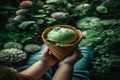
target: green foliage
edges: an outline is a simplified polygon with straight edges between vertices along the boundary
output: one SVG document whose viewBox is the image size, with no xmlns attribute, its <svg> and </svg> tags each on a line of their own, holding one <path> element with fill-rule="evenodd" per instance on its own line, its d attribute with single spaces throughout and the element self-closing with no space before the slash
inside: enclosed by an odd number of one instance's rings
<svg viewBox="0 0 120 80">
<path fill-rule="evenodd" d="M 10 48 L 12 49 L 6 49 L 0 50 L 0 63 L 8 66 L 13 66 L 14 65 L 15 67 L 15 64 L 20 63 L 21 61 L 21 64 L 23 60 L 24 61 L 27 57 L 26 51 L 25 53 L 24 51 L 14 48 Z M 17 66 L 17 65 L 16 64 L 16 66 Z"/>
<path fill-rule="evenodd" d="M 15 42 L 8 42 L 4 44 L 4 49 L 8 49 L 13 48 L 22 49 L 23 47 L 23 45 L 19 43 Z"/>
<path fill-rule="evenodd" d="M 34 22 L 36 21 L 26 21 L 22 22 L 19 26 L 19 28 L 24 29 L 30 25 L 36 23 Z M 32 25 L 32 26 L 33 26 L 34 25 Z"/>
<path fill-rule="evenodd" d="M 108 11 L 106 7 L 101 5 L 99 6 L 97 6 L 96 9 L 99 13 L 107 13 Z"/>
<path fill-rule="evenodd" d="M 120 39 L 120 34 L 119 36 L 120 32 L 119 28 L 120 30 L 120 25 L 114 25 L 114 26 L 106 30 L 105 29 L 106 34 L 106 38 L 102 41 L 102 43 L 95 48 L 95 52 L 96 51 L 101 54 L 107 54 L 105 53 L 115 54 L 119 54 L 120 49 L 119 47 Z M 102 45 L 103 44 L 105 45 Z"/>
<path fill-rule="evenodd" d="M 103 30 L 99 30 L 99 27 L 98 30 L 91 30 L 83 31 L 83 39 L 80 44 L 82 46 L 89 46 L 93 48 L 97 46 L 99 44 L 105 39 L 105 32 Z"/>
<path fill-rule="evenodd" d="M 0 32 L 0 37 L 4 40 L 6 40 L 6 42 L 11 41 L 15 42 L 24 43 L 29 40 L 33 39 L 35 37 L 32 33 L 22 32 L 24 33 L 14 32 Z"/>
<path fill-rule="evenodd" d="M 5 21 L 6 22 L 8 17 L 12 15 L 15 11 L 16 10 L 18 9 L 15 7 L 18 7 L 18 4 L 21 3 L 19 2 L 23 0 L 1 0 L 0 3 L 0 11 L 1 9 L 0 13 L 1 19 L 0 17 L 0 22 L 3 22 L 1 23 L 0 24 L 1 25 L 5 25 Z"/>
<path fill-rule="evenodd" d="M 120 18 L 119 20 L 120 13 L 119 4 L 120 6 L 120 1 L 118 0 L 33 0 L 33 4 L 30 6 L 19 6 L 22 0 L 3 0 L 0 3 L 4 3 L 0 5 L 1 12 L 0 13 L 1 17 L 2 16 L 0 20 L 0 30 L 1 28 L 0 35 L 0 49 L 3 47 L 4 43 L 11 41 L 13 42 L 17 42 L 21 43 L 26 44 L 30 42 L 34 42 L 34 40 L 36 36 L 40 36 L 43 30 L 48 27 L 54 25 L 63 24 L 67 24 L 72 25 L 79 29 L 83 32 L 83 39 L 80 44 L 80 45 L 85 46 L 91 46 L 93 50 L 94 54 L 94 58 L 92 62 L 93 68 L 92 70 L 91 68 L 91 74 L 97 74 L 98 76 L 105 75 L 112 75 L 108 76 L 108 80 L 112 80 L 110 79 L 116 80 L 111 76 L 115 76 L 115 77 L 119 76 L 117 72 L 118 70 L 119 72 L 120 62 L 119 57 L 120 47 L 119 49 L 120 38 L 119 33 L 120 35 Z M 117 70 L 116 71 L 115 73 L 113 69 Z M 7 21 L 7 17 L 8 19 L 8 23 L 6 23 Z M 6 26 L 4 25 L 7 24 Z M 115 74 L 110 74 L 113 73 Z"/>
<path fill-rule="evenodd" d="M 96 17 L 87 17 L 82 19 L 81 19 L 77 21 L 77 28 L 84 30 L 93 29 L 97 29 L 95 28 L 99 29 L 100 28 L 101 29 L 103 25 L 102 24 L 100 19 Z"/>
<path fill-rule="evenodd" d="M 29 53 L 34 53 L 40 51 L 41 47 L 39 45 L 35 44 L 30 43 L 32 44 L 27 44 L 24 48 L 25 51 Z"/>
<path fill-rule="evenodd" d="M 119 49 L 120 37 L 120 29 L 119 31 L 120 27 L 120 23 L 119 19 L 102 20 L 98 19 L 99 18 L 88 17 L 86 18 L 85 16 L 85 18 L 78 20 L 77 25 L 78 28 L 84 32 L 82 32 L 83 34 L 83 39 L 80 44 L 82 46 L 90 46 L 93 50 L 95 58 L 94 58 L 92 62 L 93 68 L 91 71 L 92 74 L 95 75 L 100 75 L 105 77 L 106 75 L 116 75 L 117 78 L 119 73 L 117 72 L 119 69 L 120 65 L 119 58 L 120 60 L 119 56 L 120 48 Z M 111 79 L 107 76 L 108 80 Z M 115 68 L 117 70 L 112 70 Z M 115 71 L 116 73 L 116 74 L 114 73 Z"/>
<path fill-rule="evenodd" d="M 80 4 L 76 6 L 73 10 L 74 10 L 75 14 L 77 14 L 77 16 L 82 16 L 86 15 L 91 6 L 89 3 L 82 3 L 84 4 Z"/>
<path fill-rule="evenodd" d="M 109 74 L 112 75 L 112 74 L 116 74 L 114 72 L 116 72 L 116 73 L 120 71 L 116 71 L 120 67 L 120 57 L 118 55 L 113 55 L 113 54 L 112 55 L 109 55 L 109 53 L 107 53 L 105 55 L 103 55 L 101 57 L 94 58 L 95 61 L 92 62 L 95 65 L 93 66 L 93 74 L 95 72 L 95 74 L 107 75 L 106 74 Z M 114 68 L 116 68 L 116 70 Z M 113 70 L 114 69 L 114 70 Z"/>
<path fill-rule="evenodd" d="M 108 7 L 115 7 L 120 5 L 120 1 L 118 0 L 115 1 L 111 0 L 101 0 L 103 5 L 107 6 Z"/>
</svg>

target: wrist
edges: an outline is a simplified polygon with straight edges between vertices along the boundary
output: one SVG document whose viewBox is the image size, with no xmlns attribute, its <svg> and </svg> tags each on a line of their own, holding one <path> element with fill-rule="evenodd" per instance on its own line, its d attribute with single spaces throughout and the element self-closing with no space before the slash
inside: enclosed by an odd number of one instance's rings
<svg viewBox="0 0 120 80">
<path fill-rule="evenodd" d="M 46 61 L 40 60 L 37 62 L 41 65 L 45 66 L 47 68 L 51 67 L 50 66 Z"/>
<path fill-rule="evenodd" d="M 60 67 L 58 68 L 62 68 L 68 70 L 73 70 L 73 68 L 74 66 L 70 64 L 62 64 L 58 66 Z"/>
<path fill-rule="evenodd" d="M 65 66 L 73 67 L 75 65 L 72 63 L 62 62 L 58 65 L 61 66 L 67 65 Z"/>
</svg>

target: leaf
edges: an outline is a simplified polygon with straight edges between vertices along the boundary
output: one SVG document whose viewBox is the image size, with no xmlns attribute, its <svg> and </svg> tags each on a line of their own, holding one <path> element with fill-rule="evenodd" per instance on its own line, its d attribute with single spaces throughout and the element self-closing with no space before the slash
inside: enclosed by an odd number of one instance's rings
<svg viewBox="0 0 120 80">
<path fill-rule="evenodd" d="M 20 42 L 23 43 L 26 41 L 27 41 L 34 38 L 35 37 L 34 34 L 29 33 L 25 32 L 24 32 L 20 35 L 22 36 L 22 40 L 20 37 Z"/>
<path fill-rule="evenodd" d="M 45 14 L 41 15 L 37 15 L 33 16 L 36 18 L 42 18 L 46 16 Z"/>
<path fill-rule="evenodd" d="M 30 25 L 35 23 L 35 21 L 25 21 L 21 23 L 18 27 L 22 29 L 24 29 Z"/>
<path fill-rule="evenodd" d="M 0 5 L 0 8 L 10 10 L 16 10 L 16 8 L 8 4 L 4 5 Z"/>
</svg>

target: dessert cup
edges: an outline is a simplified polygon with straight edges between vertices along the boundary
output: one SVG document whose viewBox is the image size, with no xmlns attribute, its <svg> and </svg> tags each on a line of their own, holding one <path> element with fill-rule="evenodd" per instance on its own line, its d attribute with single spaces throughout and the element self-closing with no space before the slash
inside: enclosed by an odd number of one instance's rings
<svg viewBox="0 0 120 80">
<path fill-rule="evenodd" d="M 78 44 L 79 45 L 82 38 L 82 32 L 74 27 L 70 25 L 54 25 L 56 26 L 52 26 L 45 29 L 42 34 L 42 39 L 43 41 L 51 51 L 55 58 L 59 61 L 63 60 L 63 59 L 72 53 L 73 53 L 74 50 L 77 46 L 78 48 Z M 49 41 L 48 41 L 46 37 L 47 37 L 47 33 L 51 31 L 53 28 L 60 26 L 58 27 L 68 28 L 74 30 L 77 35 L 77 40 L 75 42 L 68 44 L 62 45 L 62 46 Z"/>
</svg>

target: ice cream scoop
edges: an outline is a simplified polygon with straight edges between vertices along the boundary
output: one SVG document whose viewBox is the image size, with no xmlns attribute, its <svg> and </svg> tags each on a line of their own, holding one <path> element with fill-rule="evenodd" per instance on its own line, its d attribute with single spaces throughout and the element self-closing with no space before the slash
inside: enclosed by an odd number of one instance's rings
<svg viewBox="0 0 120 80">
<path fill-rule="evenodd" d="M 77 39 L 77 35 L 75 31 L 71 29 L 60 27 L 59 26 L 54 28 L 49 32 L 48 31 L 47 37 L 46 37 L 48 41 L 49 41 L 62 46 L 63 45 L 69 44 L 75 42 Z"/>
</svg>

